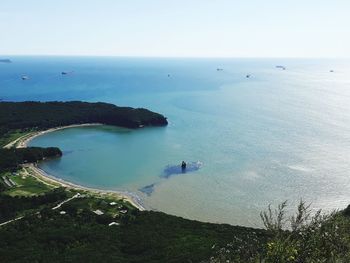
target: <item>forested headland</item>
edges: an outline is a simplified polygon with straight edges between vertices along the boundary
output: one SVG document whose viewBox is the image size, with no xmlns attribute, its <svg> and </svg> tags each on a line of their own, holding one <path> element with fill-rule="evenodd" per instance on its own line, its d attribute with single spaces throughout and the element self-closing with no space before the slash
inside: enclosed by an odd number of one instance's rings
<svg viewBox="0 0 350 263">
<path fill-rule="evenodd" d="M 19 168 L 19 165 L 25 163 L 32 163 L 40 161 L 49 158 L 61 157 L 62 153 L 60 149 L 56 147 L 40 148 L 42 147 L 29 147 L 27 148 L 11 148 L 7 149 L 3 148 L 0 148 L 0 171 L 13 170 Z"/>
<path fill-rule="evenodd" d="M 0 136 L 5 134 L 13 130 L 21 130 L 32 129 L 41 130 L 75 124 L 90 123 L 99 123 L 124 127 L 129 128 L 137 128 L 145 126 L 163 126 L 167 125 L 167 119 L 162 115 L 143 108 L 119 107 L 115 105 L 101 102 L 93 103 L 77 101 L 63 102 L 36 102 L 28 101 L 26 102 L 0 102 Z"/>
</svg>

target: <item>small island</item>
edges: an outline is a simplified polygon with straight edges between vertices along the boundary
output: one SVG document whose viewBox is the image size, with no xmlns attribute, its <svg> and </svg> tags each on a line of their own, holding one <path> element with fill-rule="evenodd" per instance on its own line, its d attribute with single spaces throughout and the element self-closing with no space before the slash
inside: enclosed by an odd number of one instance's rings
<svg viewBox="0 0 350 263">
<path fill-rule="evenodd" d="M 0 59 L 0 63 L 11 63 L 13 62 L 9 59 Z"/>
</svg>

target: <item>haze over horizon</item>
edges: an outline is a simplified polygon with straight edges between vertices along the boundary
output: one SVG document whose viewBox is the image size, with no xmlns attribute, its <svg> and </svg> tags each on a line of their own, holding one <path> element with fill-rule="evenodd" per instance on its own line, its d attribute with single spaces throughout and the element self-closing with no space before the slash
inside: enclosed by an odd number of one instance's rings
<svg viewBox="0 0 350 263">
<path fill-rule="evenodd" d="M 142 1 L 118 1 L 106 0 L 98 1 L 68 0 L 44 2 L 37 0 L 22 1 L 18 0 L 3 0 L 0 4 L 0 30 L 2 34 L 2 42 L 0 48 L 0 55 L 46 55 L 113 56 L 170 57 L 304 57 L 350 58 L 349 16 L 350 2 L 345 0 L 327 1 L 303 1 L 299 0 L 278 2 L 273 0 L 261 1 L 256 0 L 240 1 L 221 0 L 217 1 L 187 1 L 181 0 L 171 3 L 158 0 Z"/>
</svg>

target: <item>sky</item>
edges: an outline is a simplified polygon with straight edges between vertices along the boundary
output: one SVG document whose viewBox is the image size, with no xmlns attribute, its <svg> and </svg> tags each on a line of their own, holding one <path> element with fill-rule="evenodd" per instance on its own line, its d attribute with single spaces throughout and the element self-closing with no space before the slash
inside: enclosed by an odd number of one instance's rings
<svg viewBox="0 0 350 263">
<path fill-rule="evenodd" d="M 78 55 L 101 56 L 136 56 L 159 57 L 307 57 L 350 58 L 350 0 L 344 0 L 175 0 L 48 0 L 0 0 L 0 55 Z"/>
</svg>

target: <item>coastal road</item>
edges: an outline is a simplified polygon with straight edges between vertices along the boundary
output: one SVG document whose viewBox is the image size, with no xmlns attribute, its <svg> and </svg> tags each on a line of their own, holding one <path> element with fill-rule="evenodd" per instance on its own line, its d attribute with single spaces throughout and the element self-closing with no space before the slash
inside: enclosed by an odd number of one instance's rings
<svg viewBox="0 0 350 263">
<path fill-rule="evenodd" d="M 78 198 L 81 197 L 80 193 L 75 194 L 74 196 L 63 201 L 51 209 L 54 210 L 55 210 L 61 207 L 63 204 L 68 202 L 74 199 L 74 198 Z M 0 227 L 13 222 L 21 219 L 25 217 L 23 216 L 19 216 L 21 217 L 18 217 L 14 219 L 12 219 L 2 223 L 0 223 Z M 37 213 L 39 213 L 38 211 Z"/>
<path fill-rule="evenodd" d="M 63 201 L 51 209 L 54 210 L 55 210 L 61 207 L 63 204 L 68 202 L 74 199 L 75 198 L 79 198 L 81 196 L 80 193 L 75 194 L 73 197 L 66 199 L 68 200 Z"/>
<path fill-rule="evenodd" d="M 9 223 L 22 219 L 24 216 L 20 216 L 20 217 L 10 220 L 7 221 L 0 224 L 0 227 Z"/>
</svg>

